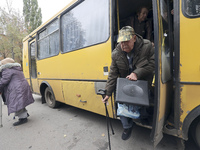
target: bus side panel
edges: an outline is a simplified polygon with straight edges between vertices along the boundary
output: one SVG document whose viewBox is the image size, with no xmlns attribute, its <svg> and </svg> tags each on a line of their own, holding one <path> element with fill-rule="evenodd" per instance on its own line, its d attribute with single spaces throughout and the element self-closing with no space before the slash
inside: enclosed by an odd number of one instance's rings
<svg viewBox="0 0 200 150">
<path fill-rule="evenodd" d="M 195 108 L 200 105 L 200 86 L 198 85 L 182 85 L 181 98 L 181 103 L 182 113 L 180 119 L 181 122 L 183 123 L 184 120 L 189 113 Z"/>
<path fill-rule="evenodd" d="M 200 32 L 200 17 L 194 18 L 187 17 L 182 14 L 185 11 L 187 11 L 187 9 L 181 8 L 180 12 L 180 77 L 181 89 L 180 93 L 181 101 L 181 114 L 180 119 L 181 125 L 180 123 L 180 128 L 182 128 L 182 123 L 184 122 L 185 118 L 188 114 L 191 111 L 195 108 L 200 105 L 200 58 L 199 60 L 200 52 L 199 38 Z M 196 6 L 198 6 L 197 2 L 195 1 L 194 0 L 192 4 L 196 4 Z M 182 0 L 182 4 L 184 1 Z"/>
<path fill-rule="evenodd" d="M 40 79 L 50 79 L 55 80 L 53 79 L 70 80 L 101 80 L 107 80 L 108 71 L 106 75 L 104 72 L 104 67 L 105 67 L 109 68 L 111 61 L 111 41 L 109 40 L 105 43 L 104 43 L 97 45 L 92 46 L 78 50 L 58 55 L 53 57 L 47 58 L 40 60 L 37 61 L 37 70 L 39 72 L 38 77 Z"/>
<path fill-rule="evenodd" d="M 65 103 L 79 108 L 93 112 L 98 114 L 105 115 L 105 110 L 103 102 L 102 104 L 102 99 L 101 95 L 97 95 L 95 91 L 95 82 L 76 81 L 63 81 L 62 83 L 64 96 L 65 100 Z M 110 102 L 108 106 L 109 115 L 110 114 L 112 113 L 112 106 Z M 110 117 L 113 117 L 111 114 Z"/>
<path fill-rule="evenodd" d="M 37 61 L 37 66 L 39 85 L 44 81 L 48 82 L 52 89 L 54 93 L 56 100 L 77 107 L 90 111 L 100 114 L 105 115 L 105 110 L 104 105 L 101 100 L 102 98 L 101 96 L 96 94 L 95 87 L 96 83 L 102 82 L 106 82 L 106 78 L 107 79 L 111 61 L 111 41 L 109 38 L 107 42 L 92 46 L 88 47 L 78 50 L 62 54 L 61 53 L 56 56 L 40 60 Z M 109 112 L 113 114 L 115 110 L 112 110 L 113 103 L 108 106 Z M 87 101 L 87 103 L 81 102 L 79 101 Z M 82 95 L 81 98 L 76 95 Z M 101 87 L 103 90 L 106 87 Z M 71 101 L 75 99 L 77 101 Z M 114 115 L 110 115 L 111 117 Z"/>
<path fill-rule="evenodd" d="M 184 17 L 182 14 L 180 17 L 180 25 L 181 23 L 180 30 L 180 69 L 181 75 L 180 73 L 181 82 L 199 82 L 200 84 L 200 58 L 199 60 L 200 52 L 199 38 L 200 32 L 200 18 L 195 18 L 193 19 Z"/>
</svg>

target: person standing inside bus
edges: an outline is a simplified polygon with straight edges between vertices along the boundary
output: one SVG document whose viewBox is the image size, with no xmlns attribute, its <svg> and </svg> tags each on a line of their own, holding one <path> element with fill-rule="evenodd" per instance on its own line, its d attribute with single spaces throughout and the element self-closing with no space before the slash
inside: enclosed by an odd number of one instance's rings
<svg viewBox="0 0 200 150">
<path fill-rule="evenodd" d="M 14 113 L 16 114 L 14 115 L 19 117 L 19 120 L 12 125 L 17 126 L 25 123 L 29 120 L 27 118 L 29 115 L 25 107 L 29 105 L 34 102 L 34 101 L 31 90 L 27 81 L 25 78 L 20 64 L 15 62 L 12 58 L 4 58 L 0 63 L 0 71 L 1 75 L 0 82 L 0 93 L 3 93 L 4 95 L 4 101 L 6 102 L 8 110 L 8 115 L 12 114 L 10 113 Z"/>
<path fill-rule="evenodd" d="M 103 103 L 107 103 L 108 100 L 114 91 L 116 87 L 117 77 L 126 78 L 133 81 L 140 80 L 145 80 L 149 81 L 149 85 L 151 84 L 152 80 L 152 78 L 155 66 L 154 53 L 154 49 L 152 46 L 151 42 L 148 40 L 143 39 L 140 35 L 136 34 L 133 28 L 129 26 L 125 26 L 119 31 L 118 44 L 112 53 L 112 61 L 108 78 L 106 86 L 106 95 L 104 99 L 102 99 Z M 133 122 L 131 118 L 126 118 L 128 117 L 121 116 L 120 119 L 122 123 L 124 130 L 122 134 L 122 139 L 125 140 L 129 139 L 132 130 Z"/>
<path fill-rule="evenodd" d="M 137 12 L 137 15 L 132 16 L 128 18 L 125 24 L 130 26 L 134 28 L 135 32 L 140 35 L 145 39 L 151 40 L 152 42 L 152 25 L 151 21 L 147 19 L 148 13 L 149 12 L 147 7 L 143 6 L 144 7 L 140 7 Z"/>
</svg>

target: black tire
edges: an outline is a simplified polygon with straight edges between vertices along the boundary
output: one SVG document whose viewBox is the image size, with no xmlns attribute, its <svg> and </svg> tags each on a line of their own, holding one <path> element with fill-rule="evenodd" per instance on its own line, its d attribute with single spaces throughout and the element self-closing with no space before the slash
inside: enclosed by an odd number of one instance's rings
<svg viewBox="0 0 200 150">
<path fill-rule="evenodd" d="M 200 149 L 200 117 L 198 117 L 194 122 L 193 126 L 192 127 L 192 131 L 191 131 L 193 139 L 195 142 L 198 148 Z"/>
<path fill-rule="evenodd" d="M 56 101 L 52 90 L 48 87 L 45 89 L 44 97 L 47 104 L 50 108 L 55 108 L 59 106 L 60 104 L 60 102 Z"/>
</svg>

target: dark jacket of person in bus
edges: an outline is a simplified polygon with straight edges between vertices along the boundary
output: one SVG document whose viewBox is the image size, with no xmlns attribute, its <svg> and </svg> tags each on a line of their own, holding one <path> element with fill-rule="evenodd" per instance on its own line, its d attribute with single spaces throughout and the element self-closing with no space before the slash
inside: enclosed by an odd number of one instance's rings
<svg viewBox="0 0 200 150">
<path fill-rule="evenodd" d="M 149 85 L 152 81 L 152 79 L 155 66 L 154 55 L 154 49 L 152 46 L 151 42 L 148 40 L 143 39 L 140 35 L 136 34 L 135 33 L 133 28 L 129 26 L 125 26 L 119 31 L 118 44 L 112 53 L 112 61 L 108 78 L 106 86 L 106 95 L 104 99 L 102 100 L 105 104 L 114 91 L 116 87 L 117 78 L 119 77 L 124 78 L 135 81 L 138 80 L 145 80 L 149 81 Z M 122 123 L 124 130 L 122 136 L 122 140 L 126 140 L 130 137 L 132 129 L 133 123 L 132 119 L 126 117 L 120 116 L 120 119 Z"/>
<path fill-rule="evenodd" d="M 137 10 L 137 15 L 132 16 L 128 18 L 125 24 L 126 25 L 128 25 L 134 28 L 135 32 L 136 33 L 140 35 L 145 39 L 147 39 L 151 41 L 152 41 L 152 25 L 151 21 L 147 19 L 148 13 L 148 9 L 145 7 L 140 7 L 138 11 Z"/>
<path fill-rule="evenodd" d="M 12 125 L 16 126 L 27 122 L 27 117 L 29 116 L 25 107 L 29 105 L 34 102 L 34 101 L 31 90 L 27 81 L 25 78 L 20 64 L 15 62 L 13 59 L 9 58 L 4 58 L 0 63 L 0 70 L 1 74 L 0 83 L 0 93 L 3 93 L 4 95 L 4 101 L 6 102 L 8 109 L 8 115 L 12 114 L 10 113 L 14 113 L 16 114 L 14 115 L 19 117 L 19 120 Z"/>
</svg>

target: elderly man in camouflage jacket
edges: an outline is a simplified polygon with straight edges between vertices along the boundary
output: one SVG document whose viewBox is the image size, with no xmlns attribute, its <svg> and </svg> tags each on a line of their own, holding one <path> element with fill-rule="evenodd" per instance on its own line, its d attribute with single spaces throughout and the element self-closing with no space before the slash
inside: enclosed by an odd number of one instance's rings
<svg viewBox="0 0 200 150">
<path fill-rule="evenodd" d="M 133 28 L 129 26 L 125 26 L 119 31 L 118 44 L 112 53 L 112 61 L 108 78 L 106 86 L 106 95 L 104 99 L 102 100 L 105 104 L 109 98 L 116 87 L 117 78 L 119 77 L 124 78 L 135 81 L 138 80 L 145 80 L 149 81 L 149 84 L 152 80 L 152 77 L 155 66 L 154 55 L 154 48 L 152 47 L 152 43 L 148 40 L 143 39 L 143 38 L 135 33 Z M 131 134 L 133 123 L 132 119 L 126 117 L 120 116 L 120 119 L 122 123 L 124 130 L 122 134 L 122 138 L 123 140 L 127 140 L 131 135 Z"/>
</svg>

